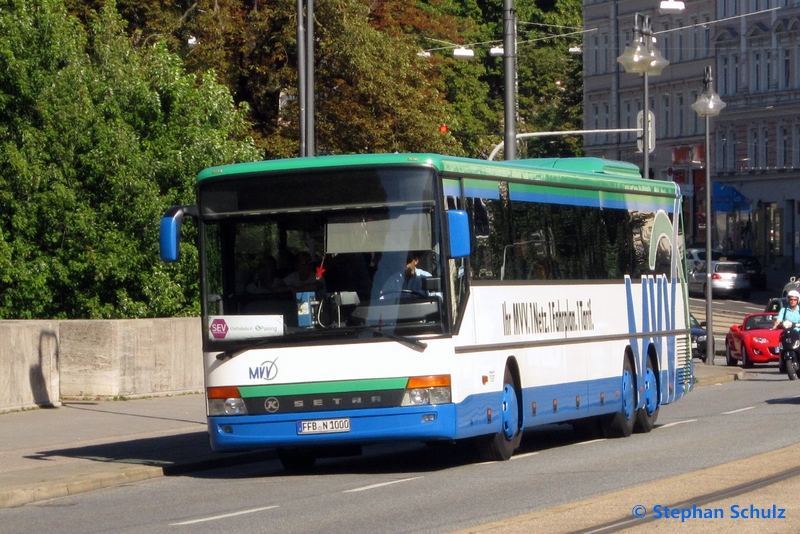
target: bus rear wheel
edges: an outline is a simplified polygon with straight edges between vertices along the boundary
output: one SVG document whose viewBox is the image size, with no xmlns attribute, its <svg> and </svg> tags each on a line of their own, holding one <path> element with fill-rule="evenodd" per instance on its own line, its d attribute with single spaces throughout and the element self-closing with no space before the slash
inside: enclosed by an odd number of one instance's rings
<svg viewBox="0 0 800 534">
<path fill-rule="evenodd" d="M 654 371 L 652 360 L 648 357 L 644 377 L 644 389 L 643 393 L 644 399 L 644 406 L 637 411 L 635 426 L 635 430 L 639 432 L 646 433 L 651 431 L 657 419 L 659 410 L 657 377 Z"/>
<path fill-rule="evenodd" d="M 521 423 L 519 412 L 519 401 L 510 370 L 506 368 L 504 375 L 504 381 L 501 405 L 501 432 L 476 438 L 477 451 L 481 459 L 485 461 L 505 461 L 510 459 L 514 452 L 519 446 L 522 438 Z"/>
</svg>

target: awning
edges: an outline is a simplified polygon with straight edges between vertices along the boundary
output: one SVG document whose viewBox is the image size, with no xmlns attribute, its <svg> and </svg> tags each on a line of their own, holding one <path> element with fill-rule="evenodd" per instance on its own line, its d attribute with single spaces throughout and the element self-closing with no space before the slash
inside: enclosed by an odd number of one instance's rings
<svg viewBox="0 0 800 534">
<path fill-rule="evenodd" d="M 723 212 L 742 211 L 749 212 L 751 208 L 750 201 L 737 189 L 730 185 L 718 183 L 713 183 L 713 197 L 712 199 L 713 209 L 718 212 Z"/>
</svg>

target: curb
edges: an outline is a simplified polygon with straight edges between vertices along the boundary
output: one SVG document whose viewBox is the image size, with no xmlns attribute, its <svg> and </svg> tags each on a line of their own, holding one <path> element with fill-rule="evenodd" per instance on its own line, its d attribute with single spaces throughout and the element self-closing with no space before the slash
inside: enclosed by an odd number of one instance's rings
<svg viewBox="0 0 800 534">
<path fill-rule="evenodd" d="M 694 386 L 699 387 L 715 385 L 735 381 L 744 380 L 744 371 L 739 371 L 735 372 L 725 373 L 718 375 L 706 377 L 700 377 L 694 376 Z"/>
<path fill-rule="evenodd" d="M 164 466 L 145 466 L 123 467 L 93 474 L 77 476 L 68 480 L 49 481 L 13 488 L 0 490 L 0 509 L 16 507 L 32 503 L 116 486 L 164 476 L 179 476 L 191 473 L 269 460 L 277 458 L 274 450 L 262 450 L 260 451 L 241 453 L 218 458 L 207 458 Z"/>
<path fill-rule="evenodd" d="M 136 466 L 118 470 L 77 477 L 68 481 L 45 482 L 40 484 L 0 491 L 0 508 L 9 508 L 40 501 L 82 493 L 126 483 L 139 481 L 162 476 L 163 468 L 152 466 Z"/>
</svg>

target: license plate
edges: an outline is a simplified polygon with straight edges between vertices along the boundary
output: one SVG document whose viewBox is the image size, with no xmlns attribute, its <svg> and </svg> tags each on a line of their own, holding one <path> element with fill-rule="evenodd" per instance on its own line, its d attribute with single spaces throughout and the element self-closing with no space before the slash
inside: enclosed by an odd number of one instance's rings
<svg viewBox="0 0 800 534">
<path fill-rule="evenodd" d="M 305 421 L 298 421 L 296 424 L 297 434 L 314 434 L 333 433 L 350 432 L 350 422 L 349 418 L 339 418 L 337 419 L 329 419 Z"/>
</svg>

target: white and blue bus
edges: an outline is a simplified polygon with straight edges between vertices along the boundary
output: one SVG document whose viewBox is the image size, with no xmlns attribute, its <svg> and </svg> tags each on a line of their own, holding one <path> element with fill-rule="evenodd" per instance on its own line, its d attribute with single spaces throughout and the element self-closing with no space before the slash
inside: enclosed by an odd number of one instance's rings
<svg viewBox="0 0 800 534">
<path fill-rule="evenodd" d="M 485 460 L 508 460 L 528 428 L 562 422 L 620 437 L 652 429 L 661 405 L 676 401 L 693 388 L 689 316 L 681 242 L 681 195 L 675 183 L 642 179 L 632 164 L 589 158 L 487 161 L 428 154 L 372 154 L 289 159 L 229 165 L 202 170 L 196 182 L 197 205 L 169 208 L 161 222 L 160 248 L 163 261 L 178 261 L 182 220 L 189 214 L 198 224 L 205 380 L 210 441 L 216 452 L 274 448 L 286 468 L 309 468 L 317 458 L 370 443 L 403 440 L 472 442 Z M 310 284 L 296 285 L 300 268 L 292 258 L 311 269 Z"/>
</svg>

